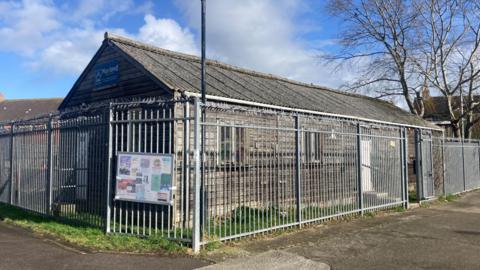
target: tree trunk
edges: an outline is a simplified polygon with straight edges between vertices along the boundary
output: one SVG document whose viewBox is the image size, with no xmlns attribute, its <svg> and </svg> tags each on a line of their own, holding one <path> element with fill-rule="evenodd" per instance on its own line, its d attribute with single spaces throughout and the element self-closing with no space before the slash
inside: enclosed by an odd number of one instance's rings
<svg viewBox="0 0 480 270">
<path fill-rule="evenodd" d="M 452 123 L 451 125 L 453 136 L 457 138 L 461 138 L 461 130 L 458 124 L 459 123 Z"/>
</svg>

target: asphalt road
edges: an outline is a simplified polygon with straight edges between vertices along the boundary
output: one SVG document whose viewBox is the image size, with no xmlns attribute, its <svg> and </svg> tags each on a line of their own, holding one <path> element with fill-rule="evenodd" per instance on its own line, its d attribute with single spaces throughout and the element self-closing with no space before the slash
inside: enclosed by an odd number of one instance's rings
<svg viewBox="0 0 480 270">
<path fill-rule="evenodd" d="M 194 269 L 209 264 L 205 262 L 191 257 L 184 256 L 180 257 L 131 255 L 121 254 L 85 253 L 75 250 L 63 247 L 49 240 L 36 238 L 29 232 L 19 228 L 8 226 L 0 221 L 0 270 L 34 270 L 69 269 L 73 270 L 80 269 L 84 270 L 88 269 L 103 270 L 158 269 L 166 270 L 169 269 Z"/>
<path fill-rule="evenodd" d="M 277 250 L 329 265 L 333 269 L 383 269 L 480 269 L 480 192 L 476 191 L 465 195 L 456 201 L 433 206 L 428 208 L 420 208 L 397 214 L 357 220 L 338 224 L 318 226 L 287 235 L 263 241 L 251 241 L 239 247 L 252 256 L 273 250 Z M 223 263 L 228 265 L 228 261 Z"/>
<path fill-rule="evenodd" d="M 220 263 L 205 269 L 246 269 L 250 270 L 263 269 L 371 269 L 480 269 L 480 192 L 471 192 L 454 202 L 437 205 L 427 208 L 414 209 L 407 212 L 332 224 L 315 226 L 281 236 L 268 239 L 243 241 L 236 245 L 237 252 L 219 259 Z M 110 269 L 114 270 L 133 269 L 191 269 L 207 266 L 207 262 L 191 257 L 148 256 L 94 253 L 84 254 L 60 246 L 48 240 L 36 238 L 24 230 L 7 226 L 0 222 L 0 270 L 33 269 Z M 215 255 L 211 255 L 209 259 L 214 259 Z"/>
</svg>

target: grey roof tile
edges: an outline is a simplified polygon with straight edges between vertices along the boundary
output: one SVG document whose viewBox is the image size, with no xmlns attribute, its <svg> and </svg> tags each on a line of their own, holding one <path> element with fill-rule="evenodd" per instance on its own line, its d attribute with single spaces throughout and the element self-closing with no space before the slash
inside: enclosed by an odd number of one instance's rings
<svg viewBox="0 0 480 270">
<path fill-rule="evenodd" d="M 19 120 L 30 119 L 42 116 L 46 116 L 52 113 L 58 113 L 58 108 L 63 99 L 59 98 L 50 98 L 48 99 L 16 99 L 6 100 L 0 101 L 0 122 L 3 122 Z"/>
<path fill-rule="evenodd" d="M 236 67 L 215 61 L 207 60 L 207 94 L 210 95 L 287 107 L 350 116 L 359 117 L 402 124 L 415 125 L 436 128 L 433 124 L 399 108 L 388 102 L 365 96 L 343 92 L 311 84 L 307 84 L 267 74 L 257 72 Z M 174 90 L 178 90 L 196 93 L 200 93 L 200 61 L 198 57 L 170 51 L 114 35 L 106 34 L 107 39 L 143 66 L 149 72 Z"/>
</svg>

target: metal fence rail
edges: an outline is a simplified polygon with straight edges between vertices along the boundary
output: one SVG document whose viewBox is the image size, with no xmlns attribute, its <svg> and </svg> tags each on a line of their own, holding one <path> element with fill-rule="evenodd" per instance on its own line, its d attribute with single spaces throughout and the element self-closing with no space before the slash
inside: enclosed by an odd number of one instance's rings
<svg viewBox="0 0 480 270">
<path fill-rule="evenodd" d="M 51 162 L 51 175 L 49 201 L 49 206 L 52 215 L 83 222 L 100 227 L 105 227 L 105 203 L 107 196 L 106 189 L 107 185 L 106 181 L 108 168 L 106 163 L 108 146 L 108 122 L 104 115 L 87 117 L 80 117 L 72 119 L 53 121 L 51 125 L 51 146 L 50 150 Z"/>
<path fill-rule="evenodd" d="M 401 127 L 342 118 L 281 111 L 258 107 L 245 108 L 219 103 L 209 103 L 204 106 L 196 99 L 189 100 L 112 103 L 109 108 L 87 116 L 56 116 L 7 124 L 0 127 L 0 202 L 7 203 L 42 214 L 103 228 L 108 232 L 144 236 L 154 235 L 191 243 L 195 250 L 202 244 L 218 240 L 222 241 L 347 215 L 360 214 L 370 211 L 408 205 L 408 133 L 406 127 Z M 419 198 L 423 199 L 480 188 L 480 141 L 471 140 L 463 141 L 441 137 L 427 130 L 418 130 L 415 139 Z M 116 163 L 116 157 L 120 152 L 164 154 L 174 155 L 174 167 L 172 183 L 173 204 L 165 205 L 128 201 L 114 200 Z M 206 117 L 204 121 L 199 117 L 205 112 Z"/>
<path fill-rule="evenodd" d="M 189 111 L 189 103 L 181 101 L 176 102 L 136 103 L 129 104 L 121 103 L 111 105 L 111 119 L 110 123 L 111 129 L 113 158 L 111 171 L 115 171 L 115 158 L 119 152 L 165 154 L 175 154 L 174 182 L 172 183 L 175 189 L 173 205 L 162 205 L 128 201 L 114 200 L 111 205 L 110 230 L 114 233 L 122 233 L 138 235 L 155 235 L 187 242 L 191 242 L 191 210 L 189 176 L 192 172 L 188 164 L 190 160 L 190 153 L 188 148 L 190 144 L 189 137 L 190 119 L 187 115 L 183 117 L 175 115 L 175 109 L 179 110 L 183 113 Z M 116 189 L 113 184 L 110 189 Z M 183 135 L 177 138 L 176 134 Z"/>
<path fill-rule="evenodd" d="M 444 176 L 445 194 L 454 194 L 475 189 L 480 188 L 480 140 L 464 140 L 452 138 L 445 138 L 442 144 L 444 156 Z"/>
<path fill-rule="evenodd" d="M 12 138 L 10 130 L 0 130 L 0 202 L 6 203 L 10 203 L 11 181 L 10 182 L 11 176 L 11 146 Z"/>
<path fill-rule="evenodd" d="M 274 112 L 240 110 L 232 111 L 211 105 L 207 107 L 207 120 L 200 125 L 205 129 L 204 150 L 201 166 L 204 176 L 201 196 L 202 230 L 202 242 L 231 239 L 297 225 L 319 221 L 335 217 L 354 214 L 402 205 L 406 205 L 406 147 L 405 130 L 401 128 L 377 125 L 336 118 Z"/>
<path fill-rule="evenodd" d="M 106 196 L 106 176 L 107 168 L 104 164 L 108 147 L 106 130 L 108 126 L 107 119 L 101 114 L 87 117 L 82 116 L 66 119 L 56 116 L 6 124 L 2 128 L 0 132 L 0 201 L 38 213 L 52 216 L 79 223 L 100 227 L 105 226 L 105 210 L 104 203 Z"/>
</svg>

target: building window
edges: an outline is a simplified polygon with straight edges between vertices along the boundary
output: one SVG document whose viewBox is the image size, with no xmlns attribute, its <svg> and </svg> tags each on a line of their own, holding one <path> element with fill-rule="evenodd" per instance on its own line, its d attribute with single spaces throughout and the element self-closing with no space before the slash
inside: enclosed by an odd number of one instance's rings
<svg viewBox="0 0 480 270">
<path fill-rule="evenodd" d="M 218 164 L 228 164 L 233 163 L 238 164 L 242 164 L 246 163 L 248 155 L 248 142 L 247 129 L 245 128 L 224 126 L 220 126 L 218 129 Z"/>
<path fill-rule="evenodd" d="M 322 161 L 323 151 L 323 146 L 324 138 L 321 133 L 309 132 L 305 132 L 304 135 L 304 151 L 305 161 L 308 162 L 320 162 Z"/>
</svg>

